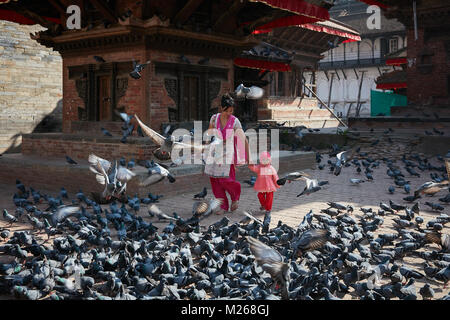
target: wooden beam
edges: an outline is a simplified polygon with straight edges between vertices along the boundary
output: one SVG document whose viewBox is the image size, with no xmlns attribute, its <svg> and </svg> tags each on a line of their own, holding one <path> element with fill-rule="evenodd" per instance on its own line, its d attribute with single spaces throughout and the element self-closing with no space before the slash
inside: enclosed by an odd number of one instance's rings
<svg viewBox="0 0 450 320">
<path fill-rule="evenodd" d="M 284 36 L 288 34 L 290 30 L 290 28 L 289 27 L 285 27 L 280 33 L 281 34 L 275 36 L 283 39 L 284 39 Z"/>
<path fill-rule="evenodd" d="M 64 6 L 61 5 L 58 0 L 49 0 L 50 4 L 59 12 L 62 25 L 66 30 L 66 22 L 67 18 L 66 13 L 67 7 L 65 10 Z"/>
<path fill-rule="evenodd" d="M 353 68 L 355 75 L 357 79 L 358 81 L 359 79 L 359 77 L 357 72 L 355 68 Z"/>
<path fill-rule="evenodd" d="M 295 48 L 309 47 L 310 48 L 317 49 L 325 51 L 327 49 L 322 46 L 313 45 L 309 43 L 305 43 L 301 41 L 294 40 L 290 40 L 278 38 L 275 40 L 278 41 L 284 44 L 285 45 L 291 45 Z"/>
<path fill-rule="evenodd" d="M 95 7 L 109 22 L 113 23 L 117 23 L 118 21 L 118 19 L 111 8 L 103 1 L 105 0 L 91 0 L 91 2 Z"/>
<path fill-rule="evenodd" d="M 204 0 L 189 0 L 185 5 L 176 15 L 174 19 L 174 23 L 183 24 L 189 19 L 189 18 L 196 10 L 203 1 Z"/>
<path fill-rule="evenodd" d="M 229 21 L 231 17 L 236 16 L 239 11 L 246 5 L 247 1 L 235 0 L 226 12 L 223 13 L 217 20 L 213 27 L 214 32 L 215 31 L 221 31 L 224 26 Z"/>
<path fill-rule="evenodd" d="M 57 9 L 57 11 L 61 14 L 59 15 L 64 15 L 66 14 L 66 10 L 64 8 L 59 2 L 58 0 L 48 0 L 53 7 Z"/>
</svg>

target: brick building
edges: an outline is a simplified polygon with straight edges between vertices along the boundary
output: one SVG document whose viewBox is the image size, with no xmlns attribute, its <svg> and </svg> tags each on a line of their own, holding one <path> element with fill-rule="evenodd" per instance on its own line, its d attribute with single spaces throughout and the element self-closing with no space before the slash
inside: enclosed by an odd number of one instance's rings
<svg viewBox="0 0 450 320">
<path fill-rule="evenodd" d="M 136 114 L 153 128 L 160 131 L 164 123 L 182 125 L 197 120 L 207 121 L 216 110 L 222 93 L 232 91 L 242 81 L 245 85 L 277 83 L 277 91 L 268 90 L 269 97 L 256 106 L 250 120 L 256 121 L 260 118 L 271 120 L 284 119 L 275 115 L 285 112 L 291 118 L 292 110 L 271 111 L 271 106 L 290 108 L 297 103 L 299 92 L 291 88 L 302 88 L 297 67 L 314 66 L 330 39 L 357 36 L 357 32 L 343 33 L 338 25 L 327 26 L 321 25 L 329 20 L 328 10 L 332 5 L 328 1 L 316 0 L 301 1 L 249 0 L 189 0 L 143 1 L 121 0 L 72 1 L 0 0 L 0 18 L 25 24 L 40 24 L 44 29 L 31 35 L 32 39 L 60 54 L 62 58 L 63 113 L 62 134 L 24 135 L 22 153 L 61 157 L 65 154 L 86 159 L 88 152 L 96 151 L 102 156 L 115 156 L 121 153 L 140 159 L 147 157 L 149 151 L 147 139 L 134 136 L 125 146 L 120 143 L 121 123 L 116 111 Z M 269 56 L 242 57 L 242 53 L 257 47 L 263 38 L 271 46 L 287 47 L 289 52 L 296 51 L 285 64 Z M 66 21 L 69 17 L 65 10 L 70 4 L 80 7 L 81 29 L 68 29 Z M 129 76 L 134 62 L 152 61 L 142 72 L 142 78 L 137 80 Z M 112 138 L 102 136 L 101 126 L 115 134 Z M 235 62 L 238 57 L 246 59 L 244 65 Z M 315 102 L 305 101 L 309 105 Z"/>
<path fill-rule="evenodd" d="M 442 112 L 447 112 L 450 102 L 450 22 L 449 18 L 450 12 L 450 4 L 446 1 L 433 0 L 425 1 L 401 1 L 380 0 L 386 7 L 384 11 L 388 17 L 395 17 L 405 25 L 407 29 L 408 44 L 407 57 L 407 95 L 409 103 L 416 106 L 448 107 L 438 109 Z"/>
</svg>

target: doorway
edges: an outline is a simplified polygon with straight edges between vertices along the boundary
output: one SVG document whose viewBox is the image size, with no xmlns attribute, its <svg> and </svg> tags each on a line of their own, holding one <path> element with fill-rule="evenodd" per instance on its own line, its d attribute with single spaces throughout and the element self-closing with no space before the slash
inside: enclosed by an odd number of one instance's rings
<svg viewBox="0 0 450 320">
<path fill-rule="evenodd" d="M 195 76 L 185 76 L 183 84 L 183 104 L 182 109 L 180 113 L 180 117 L 179 121 L 190 121 L 201 120 L 200 110 L 199 105 L 199 78 Z"/>
<path fill-rule="evenodd" d="M 108 75 L 104 76 L 98 76 L 98 102 L 99 110 L 98 121 L 112 121 L 111 98 L 111 76 Z"/>
</svg>

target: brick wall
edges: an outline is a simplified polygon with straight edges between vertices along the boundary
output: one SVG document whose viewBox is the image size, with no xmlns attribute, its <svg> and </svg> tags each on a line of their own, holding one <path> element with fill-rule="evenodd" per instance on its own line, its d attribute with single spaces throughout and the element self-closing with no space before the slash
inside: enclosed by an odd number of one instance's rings
<svg viewBox="0 0 450 320">
<path fill-rule="evenodd" d="M 31 133 L 41 122 L 41 131 L 45 131 L 45 122 L 52 118 L 55 123 L 61 122 L 62 76 L 62 61 L 59 53 L 43 46 L 30 38 L 30 34 L 42 30 L 41 25 L 25 26 L 6 21 L 0 20 L 0 145 L 0 153 L 18 151 L 22 139 L 20 133 Z"/>
<path fill-rule="evenodd" d="M 407 38 L 410 39 L 408 47 L 408 59 L 416 59 L 412 66 L 407 68 L 407 76 L 408 88 L 407 90 L 408 102 L 418 105 L 450 105 L 450 95 L 448 91 L 448 84 L 450 73 L 450 58 L 446 53 L 444 42 L 443 40 L 435 39 L 424 41 L 424 33 L 423 29 L 418 29 L 418 39 L 414 41 L 414 29 L 409 29 Z M 434 54 L 431 56 L 432 72 L 424 74 L 420 69 L 421 59 L 421 55 L 424 51 Z"/>
</svg>

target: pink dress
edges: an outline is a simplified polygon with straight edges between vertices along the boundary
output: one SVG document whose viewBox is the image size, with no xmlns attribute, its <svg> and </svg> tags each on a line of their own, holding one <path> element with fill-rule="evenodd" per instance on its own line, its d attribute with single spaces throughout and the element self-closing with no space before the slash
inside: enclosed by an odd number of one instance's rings
<svg viewBox="0 0 450 320">
<path fill-rule="evenodd" d="M 257 174 L 257 178 L 254 185 L 254 190 L 258 192 L 272 192 L 277 190 L 280 186 L 275 182 L 279 179 L 276 171 L 274 167 L 270 164 L 266 165 L 259 164 L 257 165 L 249 165 L 248 168 Z"/>
</svg>

